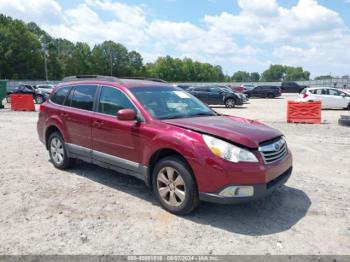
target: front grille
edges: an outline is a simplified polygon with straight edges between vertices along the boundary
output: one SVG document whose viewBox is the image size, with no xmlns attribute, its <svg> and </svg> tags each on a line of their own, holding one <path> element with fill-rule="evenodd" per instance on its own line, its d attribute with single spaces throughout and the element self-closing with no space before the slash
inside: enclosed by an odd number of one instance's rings
<svg viewBox="0 0 350 262">
<path fill-rule="evenodd" d="M 285 138 L 281 138 L 276 141 L 272 142 L 268 144 L 265 144 L 259 147 L 259 151 L 261 152 L 264 159 L 265 163 L 269 164 L 275 162 L 284 158 L 288 153 L 287 145 L 285 140 L 283 139 Z"/>
</svg>

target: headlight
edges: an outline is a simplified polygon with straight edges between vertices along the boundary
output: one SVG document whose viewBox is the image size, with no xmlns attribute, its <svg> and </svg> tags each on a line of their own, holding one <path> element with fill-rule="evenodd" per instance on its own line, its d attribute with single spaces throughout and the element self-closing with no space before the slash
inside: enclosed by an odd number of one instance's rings
<svg viewBox="0 0 350 262">
<path fill-rule="evenodd" d="M 242 162 L 258 162 L 258 160 L 253 153 L 249 151 L 234 145 L 226 142 L 220 139 L 207 135 L 202 135 L 204 140 L 206 144 L 213 154 L 220 157 L 224 159 L 235 163 Z"/>
</svg>

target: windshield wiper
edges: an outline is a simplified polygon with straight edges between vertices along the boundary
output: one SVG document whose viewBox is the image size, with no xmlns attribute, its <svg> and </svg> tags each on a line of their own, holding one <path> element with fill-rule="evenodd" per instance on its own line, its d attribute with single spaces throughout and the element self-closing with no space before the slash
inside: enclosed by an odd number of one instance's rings
<svg viewBox="0 0 350 262">
<path fill-rule="evenodd" d="M 188 116 L 184 115 L 169 115 L 171 116 L 167 116 L 159 118 L 160 119 L 162 120 L 167 119 L 172 119 L 181 118 L 185 118 Z"/>
<path fill-rule="evenodd" d="M 216 114 L 212 112 L 200 112 L 195 114 L 189 115 L 189 117 L 204 116 L 215 116 Z"/>
</svg>

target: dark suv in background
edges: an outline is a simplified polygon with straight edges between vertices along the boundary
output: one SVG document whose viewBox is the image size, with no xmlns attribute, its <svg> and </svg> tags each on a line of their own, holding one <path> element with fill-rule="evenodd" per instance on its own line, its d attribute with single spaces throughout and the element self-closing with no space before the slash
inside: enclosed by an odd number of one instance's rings
<svg viewBox="0 0 350 262">
<path fill-rule="evenodd" d="M 300 93 L 303 89 L 309 87 L 305 85 L 299 85 L 298 83 L 289 81 L 285 81 L 281 83 L 281 89 L 283 93 Z"/>
<path fill-rule="evenodd" d="M 192 87 L 186 90 L 188 92 L 193 95 L 199 99 L 203 102 L 209 105 L 224 105 L 228 108 L 233 108 L 238 105 L 243 105 L 244 101 L 243 101 L 242 97 L 232 91 L 215 86 L 202 86 L 198 87 Z"/>
<path fill-rule="evenodd" d="M 271 98 L 273 98 L 281 96 L 281 88 L 277 86 L 256 86 L 256 87 L 250 90 L 245 91 L 244 93 L 249 97 Z"/>
</svg>

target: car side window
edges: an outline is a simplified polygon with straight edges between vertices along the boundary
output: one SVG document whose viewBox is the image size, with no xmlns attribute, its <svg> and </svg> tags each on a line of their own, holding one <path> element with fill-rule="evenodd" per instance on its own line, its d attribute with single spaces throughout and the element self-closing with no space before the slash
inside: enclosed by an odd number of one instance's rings
<svg viewBox="0 0 350 262">
<path fill-rule="evenodd" d="M 326 90 L 322 89 L 318 89 L 316 90 L 315 90 L 314 94 L 319 95 L 326 95 Z"/>
<path fill-rule="evenodd" d="M 340 92 L 336 90 L 332 89 L 328 89 L 328 91 L 329 95 L 336 96 L 340 96 Z"/>
<path fill-rule="evenodd" d="M 213 87 L 208 90 L 212 93 L 218 94 L 219 92 L 220 94 L 220 89 L 216 87 Z"/>
<path fill-rule="evenodd" d="M 51 98 L 50 100 L 54 103 L 56 104 L 63 105 L 64 102 L 71 88 L 72 87 L 61 87 L 63 88 L 59 88 Z"/>
<path fill-rule="evenodd" d="M 97 88 L 97 86 L 93 85 L 80 85 L 82 86 L 77 86 L 73 88 L 73 89 L 70 93 L 70 106 L 76 108 L 85 110 L 92 111 L 93 107 L 93 103 L 95 95 Z"/>
<path fill-rule="evenodd" d="M 24 91 L 27 92 L 33 92 L 33 88 L 29 86 L 24 86 Z"/>
<path fill-rule="evenodd" d="M 133 109 L 136 113 L 137 111 L 135 107 L 126 95 L 121 91 L 115 88 L 106 86 L 101 87 L 101 92 L 98 107 L 98 112 L 110 115 L 116 116 L 118 111 L 122 109 Z"/>
</svg>

